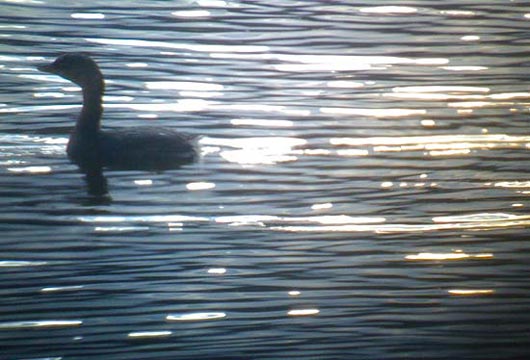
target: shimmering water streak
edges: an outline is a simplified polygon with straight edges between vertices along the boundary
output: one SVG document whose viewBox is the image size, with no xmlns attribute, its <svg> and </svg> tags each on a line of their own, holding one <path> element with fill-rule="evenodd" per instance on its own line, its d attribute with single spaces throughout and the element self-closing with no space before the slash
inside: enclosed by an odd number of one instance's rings
<svg viewBox="0 0 530 360">
<path fill-rule="evenodd" d="M 222 275 L 226 274 L 227 270 L 226 268 L 211 268 L 207 271 L 209 274 Z"/>
<path fill-rule="evenodd" d="M 30 146 L 35 145 L 33 146 L 52 145 L 65 145 L 68 141 L 68 137 L 55 137 L 39 136 L 31 135 L 9 134 L 0 134 L 0 151 L 4 151 L 8 146 L 16 146 L 17 148 L 25 145 Z"/>
<path fill-rule="evenodd" d="M 226 147 L 243 149 L 247 150 L 254 149 L 258 150 L 267 149 L 275 149 L 278 151 L 283 151 L 290 150 L 295 147 L 305 145 L 307 140 L 298 138 L 286 137 L 259 137 L 237 138 L 215 138 L 205 137 L 200 140 L 200 144 L 209 145 L 222 146 Z"/>
<path fill-rule="evenodd" d="M 204 137 L 200 140 L 200 144 L 208 146 L 212 153 L 219 152 L 220 156 L 228 162 L 237 163 L 241 165 L 268 165 L 283 162 L 296 161 L 300 154 L 295 148 L 305 145 L 308 142 L 304 139 L 284 137 L 263 137 L 261 138 L 255 137 L 235 139 L 225 139 Z"/>
<path fill-rule="evenodd" d="M 8 322 L 0 323 L 0 330 L 5 330 L 28 329 L 51 328 L 59 328 L 76 327 L 82 325 L 83 322 L 80 320 L 40 320 L 38 321 L 24 321 Z"/>
<path fill-rule="evenodd" d="M 229 122 L 235 126 L 260 126 L 269 128 L 274 127 L 291 127 L 295 124 L 293 121 L 285 120 L 279 120 L 257 119 L 233 119 Z"/>
<path fill-rule="evenodd" d="M 476 149 L 484 150 L 488 150 L 504 148 L 521 148 L 525 149 L 530 147 L 530 136 L 515 136 L 502 134 L 460 135 L 456 134 L 454 135 L 414 136 L 409 136 L 353 138 L 332 138 L 329 140 L 332 145 L 338 146 L 371 147 L 374 152 L 428 151 L 429 156 L 458 155 L 465 155 Z"/>
<path fill-rule="evenodd" d="M 279 231 L 300 232 L 364 232 L 387 233 L 403 233 L 424 232 L 450 230 L 482 230 L 497 229 L 515 227 L 530 227 L 530 216 L 526 215 L 516 215 L 500 213 L 479 213 L 459 216 L 443 217 L 437 217 L 433 218 L 434 224 L 377 224 L 373 225 L 361 224 L 340 224 L 319 226 L 307 225 L 277 226 L 279 225 L 270 226 L 270 229 Z"/>
<path fill-rule="evenodd" d="M 4 261 L 0 261 L 0 268 L 3 267 L 25 267 L 40 266 L 47 265 L 48 263 L 44 261 L 31 261 L 11 260 L 2 260 Z"/>
<path fill-rule="evenodd" d="M 30 106 L 8 107 L 0 107 L 0 113 L 16 113 L 33 112 L 54 111 L 59 110 L 63 110 L 76 109 L 81 107 L 81 105 L 38 105 L 36 106 Z"/>
<path fill-rule="evenodd" d="M 313 204 L 311 207 L 312 210 L 320 210 L 329 209 L 333 207 L 333 204 L 331 203 L 320 203 L 318 204 Z"/>
<path fill-rule="evenodd" d="M 306 116 L 310 115 L 310 111 L 287 106 L 279 105 L 253 104 L 233 102 L 229 104 L 202 99 L 194 98 L 185 98 L 173 102 L 159 103 L 122 103 L 106 104 L 105 108 L 128 109 L 137 111 L 154 112 L 195 112 L 208 110 L 208 111 L 231 112 L 229 113 L 240 112 L 269 113 L 275 113 L 292 116 Z M 45 106 L 38 109 L 43 111 L 52 109 Z M 34 109 L 29 110 L 27 109 L 23 111 L 34 111 Z M 197 92 L 191 94 L 195 97 Z"/>
<path fill-rule="evenodd" d="M 503 213 L 476 213 L 472 214 L 432 217 L 433 222 L 438 223 L 480 223 L 492 221 L 494 222 L 513 221 L 524 221 L 530 219 L 530 215 L 518 215 Z"/>
<path fill-rule="evenodd" d="M 149 215 L 143 216 L 139 215 L 131 216 L 121 216 L 117 215 L 105 216 L 81 216 L 76 219 L 82 222 L 95 223 L 114 223 L 137 222 L 165 223 L 178 222 L 202 222 L 209 221 L 209 219 L 205 217 L 198 217 L 179 215 L 166 215 Z"/>
<path fill-rule="evenodd" d="M 214 189 L 216 185 L 214 183 L 208 182 L 190 182 L 192 183 L 188 183 L 186 186 L 187 189 L 192 191 L 205 190 Z"/>
<path fill-rule="evenodd" d="M 208 17 L 212 14 L 209 11 L 205 10 L 193 10 L 191 11 L 178 11 L 172 12 L 172 15 L 176 17 L 192 18 L 203 17 Z"/>
<path fill-rule="evenodd" d="M 214 218 L 216 223 L 223 223 L 231 225 L 260 225 L 264 226 L 265 223 L 316 223 L 325 225 L 358 224 L 377 224 L 385 222 L 385 218 L 381 217 L 353 217 L 345 215 L 316 216 L 294 217 L 287 217 L 255 215 L 242 215 L 238 216 L 222 216 Z"/>
<path fill-rule="evenodd" d="M 10 167 L 6 169 L 10 172 L 17 173 L 41 174 L 45 174 L 50 173 L 52 172 L 52 168 L 48 166 L 28 166 L 26 167 Z"/>
<path fill-rule="evenodd" d="M 452 289 L 447 291 L 450 295 L 465 296 L 470 296 L 491 295 L 495 293 L 495 290 L 491 289 Z"/>
<path fill-rule="evenodd" d="M 43 288 L 39 291 L 42 293 L 48 293 L 67 292 L 81 290 L 85 287 L 82 285 L 75 285 L 73 286 L 53 287 L 49 287 Z"/>
<path fill-rule="evenodd" d="M 430 85 L 428 86 L 410 86 L 396 87 L 392 89 L 393 92 L 398 93 L 455 93 L 465 93 L 470 92 L 487 93 L 491 92 L 489 87 L 470 86 L 459 86 L 437 85 Z"/>
<path fill-rule="evenodd" d="M 467 10 L 443 10 L 439 12 L 443 15 L 445 15 L 457 17 L 472 17 L 476 15 L 476 12 Z"/>
<path fill-rule="evenodd" d="M 224 86 L 220 84 L 199 82 L 170 81 L 158 81 L 156 82 L 146 82 L 145 85 L 147 89 L 152 90 L 167 90 L 206 91 L 222 91 L 224 88 Z"/>
<path fill-rule="evenodd" d="M 265 215 L 251 215 L 221 216 L 208 218 L 204 217 L 193 217 L 178 215 L 115 216 L 88 216 L 78 217 L 77 220 L 84 222 L 97 224 L 104 223 L 128 223 L 132 222 L 147 223 L 165 223 L 169 226 L 173 224 L 178 224 L 180 229 L 185 223 L 204 222 L 212 222 L 234 226 L 255 226 L 276 231 L 303 232 L 364 232 L 387 233 L 405 233 L 450 230 L 483 230 L 516 227 L 530 227 L 530 215 L 519 215 L 504 213 L 474 213 L 456 216 L 436 217 L 432 218 L 433 224 L 412 224 L 386 223 L 385 217 L 355 217 L 344 215 L 285 217 Z"/>
<path fill-rule="evenodd" d="M 439 68 L 449 71 L 482 71 L 487 70 L 490 68 L 483 66 L 443 66 Z"/>
<path fill-rule="evenodd" d="M 196 313 L 189 313 L 175 314 L 167 315 L 166 318 L 167 321 L 197 321 L 212 320 L 225 318 L 226 314 L 223 312 L 198 312 Z"/>
<path fill-rule="evenodd" d="M 145 226 L 96 226 L 94 229 L 95 232 L 106 233 L 118 233 L 133 232 L 144 231 L 149 230 L 149 227 Z"/>
<path fill-rule="evenodd" d="M 237 8 L 238 4 L 234 2 L 228 2 L 221 0 L 196 0 L 197 4 L 200 6 L 214 8 L 216 7 L 223 8 L 232 6 Z"/>
<path fill-rule="evenodd" d="M 269 65 L 274 69 L 280 71 L 292 71 L 296 72 L 301 71 L 343 71 L 368 70 L 374 68 L 385 68 L 390 65 L 426 65 L 437 66 L 449 64 L 449 60 L 444 58 L 411 58 L 392 56 L 366 56 L 344 55 L 322 55 L 292 54 L 270 51 L 266 53 L 240 53 L 236 54 L 230 53 L 213 53 L 209 56 L 213 58 L 226 58 L 250 60 L 259 60 L 276 61 L 281 64 Z"/>
<path fill-rule="evenodd" d="M 353 108 L 349 107 L 323 107 L 319 109 L 322 114 L 343 115 L 352 115 L 372 117 L 380 118 L 378 117 L 391 118 L 402 117 L 422 115 L 427 114 L 426 110 L 420 109 L 391 108 L 381 109 Z"/>
<path fill-rule="evenodd" d="M 294 317 L 299 316 L 312 316 L 317 315 L 321 312 L 320 311 L 319 309 L 309 308 L 307 309 L 294 309 L 287 312 L 287 315 L 290 316 Z"/>
<path fill-rule="evenodd" d="M 408 255 L 404 258 L 407 260 L 421 261 L 432 260 L 438 261 L 443 260 L 454 260 L 477 259 L 492 259 L 494 256 L 490 253 L 485 253 L 472 255 L 461 252 L 455 252 L 451 253 L 420 253 L 413 255 Z"/>
<path fill-rule="evenodd" d="M 139 180 L 134 180 L 134 184 L 141 186 L 149 186 L 153 185 L 153 181 L 150 179 L 137 179 Z"/>
<path fill-rule="evenodd" d="M 499 181 L 501 182 L 489 183 L 485 184 L 488 185 L 492 185 L 496 187 L 507 188 L 530 188 L 530 181 Z"/>
<path fill-rule="evenodd" d="M 164 49 L 186 50 L 204 52 L 223 52 L 246 53 L 265 52 L 270 49 L 266 46 L 250 46 L 248 45 L 234 46 L 211 44 L 211 45 L 187 43 L 156 41 L 151 41 L 135 39 L 114 39 L 92 38 L 87 38 L 86 41 L 99 44 L 108 45 L 118 45 L 130 47 L 152 47 Z"/>
<path fill-rule="evenodd" d="M 394 14 L 410 14 L 415 13 L 419 10 L 413 7 L 403 6 L 376 6 L 374 7 L 364 7 L 359 9 L 359 11 L 363 13 L 378 14 L 385 14 L 389 15 Z"/>
<path fill-rule="evenodd" d="M 105 19 L 105 15 L 101 13 L 72 13 L 70 16 L 74 19 L 83 19 L 100 20 Z"/>
<path fill-rule="evenodd" d="M 526 144 L 530 142 L 530 136 L 515 136 L 503 134 L 473 135 L 460 135 L 457 134 L 453 135 L 414 136 L 408 137 L 404 136 L 388 137 L 346 138 L 331 138 L 330 143 L 334 145 L 349 145 L 360 146 L 369 145 L 373 146 L 394 145 L 425 144 L 431 143 L 440 144 L 462 143 L 511 144 Z"/>
<path fill-rule="evenodd" d="M 136 332 L 132 332 L 127 335 L 129 339 L 139 339 L 139 340 L 143 339 L 164 338 L 172 335 L 172 331 L 140 331 Z"/>
<path fill-rule="evenodd" d="M 513 92 L 489 94 L 491 90 L 487 87 L 469 86 L 411 86 L 407 87 L 399 87 L 393 88 L 391 93 L 384 93 L 383 96 L 387 97 L 411 100 L 437 100 L 435 101 L 459 100 L 466 101 L 463 104 L 467 106 L 472 103 L 467 102 L 469 100 L 479 104 L 496 105 L 496 101 L 501 101 L 521 99 L 526 100 L 530 99 L 530 92 Z M 450 103 L 449 106 L 455 107 L 459 103 Z"/>
</svg>

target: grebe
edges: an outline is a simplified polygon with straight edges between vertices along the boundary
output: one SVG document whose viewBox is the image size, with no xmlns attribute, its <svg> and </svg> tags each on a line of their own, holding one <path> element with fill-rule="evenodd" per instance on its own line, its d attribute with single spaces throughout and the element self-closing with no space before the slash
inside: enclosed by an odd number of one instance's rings
<svg viewBox="0 0 530 360">
<path fill-rule="evenodd" d="M 197 160 L 196 137 L 167 128 L 157 127 L 139 127 L 116 130 L 100 130 L 100 124 L 103 111 L 102 98 L 104 91 L 104 80 L 97 64 L 87 55 L 80 53 L 68 53 L 60 56 L 51 64 L 38 66 L 40 71 L 58 75 L 82 87 L 83 101 L 82 109 L 74 129 L 70 134 L 67 150 L 68 157 L 83 169 L 105 168 L 129 170 L 162 170 L 176 168 L 184 164 Z"/>
</svg>

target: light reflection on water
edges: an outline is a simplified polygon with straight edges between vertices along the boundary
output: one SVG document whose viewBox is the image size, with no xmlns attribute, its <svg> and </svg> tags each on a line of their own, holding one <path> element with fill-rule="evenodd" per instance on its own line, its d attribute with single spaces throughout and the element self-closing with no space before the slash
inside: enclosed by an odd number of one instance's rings
<svg viewBox="0 0 530 360">
<path fill-rule="evenodd" d="M 415 13 L 419 10 L 413 7 L 401 6 L 377 6 L 375 7 L 365 7 L 360 9 L 359 11 L 366 13 L 372 13 L 392 15 L 393 14 L 406 14 Z"/>
<path fill-rule="evenodd" d="M 41 289 L 40 292 L 43 293 L 52 293 L 59 292 L 74 291 L 81 290 L 85 287 L 82 285 L 75 285 L 71 286 L 51 287 L 46 287 Z"/>
<path fill-rule="evenodd" d="M 132 39 L 113 39 L 91 38 L 85 39 L 89 42 L 106 45 L 116 45 L 132 47 L 150 47 L 166 49 L 187 50 L 205 52 L 224 52 L 245 53 L 264 52 L 268 50 L 268 47 L 264 46 L 237 46 L 217 45 L 213 44 L 209 45 L 184 43 L 155 41 L 151 41 Z"/>
<path fill-rule="evenodd" d="M 345 2 L 250 2 L 207 0 L 127 4 L 96 1 L 89 6 L 52 1 L 3 1 L 4 24 L 0 30 L 6 41 L 0 52 L 0 63 L 7 86 L 0 88 L 0 170 L 2 299 L 0 317 L 3 355 L 16 359 L 54 359 L 84 356 L 92 359 L 191 358 L 461 358 L 496 359 L 498 354 L 520 359 L 527 351 L 528 298 L 528 204 L 529 96 L 525 37 L 530 9 L 521 2 L 488 1 L 474 4 L 421 2 L 372 6 Z M 98 60 L 106 78 L 104 127 L 164 125 L 202 136 L 200 162 L 168 172 L 105 172 L 111 196 L 104 199 L 88 197 L 81 173 L 66 160 L 65 147 L 81 97 L 80 89 L 56 76 L 40 74 L 34 67 L 64 51 L 88 51 Z"/>
<path fill-rule="evenodd" d="M 311 316 L 318 315 L 320 311 L 317 309 L 295 309 L 288 311 L 287 315 L 288 314 L 290 316 Z"/>
<path fill-rule="evenodd" d="M 479 259 L 491 259 L 495 256 L 491 253 L 475 254 L 467 254 L 461 251 L 456 251 L 452 253 L 421 253 L 413 255 L 408 255 L 404 258 L 408 260 L 421 261 L 425 261 L 434 260 L 438 261 L 445 260 L 456 260 Z"/>
<path fill-rule="evenodd" d="M 0 330 L 12 330 L 28 328 L 34 329 L 43 328 L 53 328 L 76 327 L 82 325 L 83 322 L 80 320 L 43 320 L 39 321 L 26 321 L 16 322 L 0 323 Z"/>
<path fill-rule="evenodd" d="M 432 224 L 386 223 L 386 219 L 381 217 L 353 217 L 345 215 L 290 217 L 282 217 L 266 215 L 252 215 L 222 216 L 209 219 L 204 217 L 190 217 L 179 215 L 120 216 L 85 216 L 77 219 L 83 222 L 92 224 L 109 223 L 165 223 L 169 226 L 174 223 L 187 224 L 210 222 L 232 226 L 248 226 L 278 231 L 297 232 L 370 232 L 386 234 L 393 233 L 418 233 L 449 230 L 471 230 L 475 231 L 508 228 L 520 228 L 530 225 L 530 216 L 505 213 L 478 213 L 465 215 L 432 218 Z M 145 228 L 127 227 L 114 227 L 95 227 L 101 231 L 123 231 L 140 230 Z"/>
<path fill-rule="evenodd" d="M 454 134 L 456 135 L 442 135 L 419 137 L 421 136 L 408 137 L 404 136 L 388 137 L 362 138 L 330 138 L 330 144 L 337 146 L 370 146 L 374 152 L 392 152 L 415 151 L 427 151 L 429 156 L 465 155 L 470 154 L 472 150 L 481 149 L 479 150 L 504 149 L 526 149 L 530 147 L 530 136 L 513 136 L 502 134 L 464 135 Z"/>
<path fill-rule="evenodd" d="M 0 267 L 19 267 L 36 266 L 40 266 L 48 264 L 46 263 L 48 262 L 40 261 L 29 261 L 9 260 L 4 260 L 0 261 Z"/>
<path fill-rule="evenodd" d="M 167 315 L 166 320 L 169 321 L 195 321 L 212 320 L 225 318 L 227 314 L 220 312 L 209 312 L 207 313 L 197 313 L 175 314 Z"/>
<path fill-rule="evenodd" d="M 271 228 L 275 230 L 297 232 L 324 232 L 328 231 L 345 232 L 372 232 L 385 234 L 396 233 L 420 233 L 433 231 L 456 230 L 484 230 L 515 227 L 515 228 L 527 227 L 530 223 L 530 217 L 510 214 L 472 214 L 464 216 L 460 216 L 453 222 L 449 222 L 444 219 L 432 218 L 434 224 L 423 224 L 419 225 L 413 224 L 386 224 L 380 225 L 350 224 L 342 224 L 318 226 L 301 226 L 297 225 L 291 226 L 275 226 Z"/>
<path fill-rule="evenodd" d="M 448 291 L 448 293 L 452 295 L 465 296 L 488 295 L 490 295 L 495 293 L 495 291 L 491 289 L 453 289 Z"/>
<path fill-rule="evenodd" d="M 139 331 L 137 332 L 132 332 L 128 334 L 129 339 L 130 338 L 137 339 L 148 339 L 166 337 L 172 335 L 172 331 Z"/>
</svg>

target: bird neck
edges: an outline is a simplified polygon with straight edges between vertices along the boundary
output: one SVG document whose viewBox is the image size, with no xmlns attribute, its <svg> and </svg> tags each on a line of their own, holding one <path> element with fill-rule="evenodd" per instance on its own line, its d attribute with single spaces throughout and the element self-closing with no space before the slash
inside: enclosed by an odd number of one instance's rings
<svg viewBox="0 0 530 360">
<path fill-rule="evenodd" d="M 99 132 L 100 128 L 101 117 L 103 112 L 102 102 L 102 98 L 104 91 L 104 84 L 102 76 L 99 74 L 89 82 L 82 86 L 83 98 L 83 103 L 82 110 L 76 125 L 76 132 L 79 134 L 95 134 Z"/>
</svg>

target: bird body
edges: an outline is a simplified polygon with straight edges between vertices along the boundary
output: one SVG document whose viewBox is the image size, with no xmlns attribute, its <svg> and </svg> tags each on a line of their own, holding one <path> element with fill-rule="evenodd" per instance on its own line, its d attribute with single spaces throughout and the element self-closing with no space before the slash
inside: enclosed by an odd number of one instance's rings
<svg viewBox="0 0 530 360">
<path fill-rule="evenodd" d="M 99 131 L 96 135 L 88 137 L 76 131 L 71 133 L 67 148 L 67 154 L 72 161 L 82 166 L 96 164 L 106 168 L 117 170 L 163 170 L 176 168 L 186 163 L 190 163 L 196 160 L 197 154 L 194 136 L 163 127 L 133 127 L 112 131 Z"/>
</svg>

